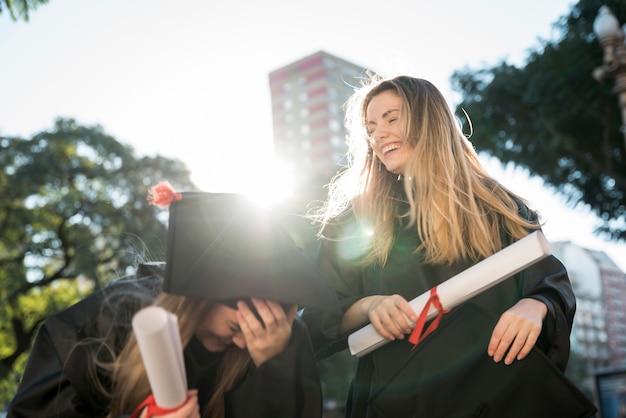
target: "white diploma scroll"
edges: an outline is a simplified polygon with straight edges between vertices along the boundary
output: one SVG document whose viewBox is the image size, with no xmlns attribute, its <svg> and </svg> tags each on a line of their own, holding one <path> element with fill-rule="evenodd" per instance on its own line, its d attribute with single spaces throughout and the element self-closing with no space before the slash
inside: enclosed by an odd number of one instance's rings
<svg viewBox="0 0 626 418">
<path fill-rule="evenodd" d="M 164 408 L 176 408 L 185 402 L 187 395 L 187 381 L 180 337 L 176 315 L 169 312 L 162 308 L 154 306 L 149 306 L 138 311 L 133 317 L 132 324 L 150 384 L 157 406 Z"/>
<path fill-rule="evenodd" d="M 437 288 L 437 293 L 443 309 L 450 309 L 464 302 L 499 283 L 551 254 L 550 245 L 541 231 L 536 231 L 456 275 L 440 284 Z M 367 354 L 389 342 L 375 330 L 371 323 L 349 335 L 348 343 L 351 354 L 360 357 Z M 430 290 L 408 302 L 418 317 L 430 298 Z M 432 319 L 439 313 L 432 303 L 427 315 L 427 321 Z"/>
</svg>

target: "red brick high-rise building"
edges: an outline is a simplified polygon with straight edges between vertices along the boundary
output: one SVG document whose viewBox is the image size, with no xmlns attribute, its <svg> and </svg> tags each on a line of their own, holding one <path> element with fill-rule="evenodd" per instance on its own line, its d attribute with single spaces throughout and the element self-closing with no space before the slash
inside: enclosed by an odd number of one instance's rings
<svg viewBox="0 0 626 418">
<path fill-rule="evenodd" d="M 293 177 L 303 199 L 313 196 L 318 198 L 324 194 L 323 187 L 341 167 L 347 148 L 343 105 L 366 74 L 365 68 L 323 51 L 319 51 L 273 71 L 269 75 L 271 95 L 275 154 L 282 162 Z"/>
</svg>

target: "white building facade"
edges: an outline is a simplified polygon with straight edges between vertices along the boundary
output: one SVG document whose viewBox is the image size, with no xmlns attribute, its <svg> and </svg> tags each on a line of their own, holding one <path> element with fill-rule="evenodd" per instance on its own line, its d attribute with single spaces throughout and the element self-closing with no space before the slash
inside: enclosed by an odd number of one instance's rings
<svg viewBox="0 0 626 418">
<path fill-rule="evenodd" d="M 590 376 L 600 371 L 626 368 L 626 275 L 604 252 L 587 249 L 570 242 L 558 242 L 552 244 L 554 254 L 567 268 L 577 301 L 577 308 L 571 338 L 572 350 L 584 359 Z"/>
</svg>

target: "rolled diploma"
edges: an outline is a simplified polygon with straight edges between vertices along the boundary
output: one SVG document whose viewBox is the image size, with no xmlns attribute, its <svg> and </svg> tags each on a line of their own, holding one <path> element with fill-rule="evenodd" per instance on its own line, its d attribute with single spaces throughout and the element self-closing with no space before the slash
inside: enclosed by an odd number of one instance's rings
<svg viewBox="0 0 626 418">
<path fill-rule="evenodd" d="M 499 251 L 440 284 L 437 288 L 437 293 L 443 309 L 450 309 L 464 302 L 478 294 L 492 287 L 551 254 L 551 247 L 541 230 L 532 233 Z M 368 325 L 350 334 L 348 338 L 348 343 L 351 354 L 360 357 L 369 353 L 390 341 L 379 334 L 372 325 Z M 418 316 L 430 298 L 430 290 L 409 301 L 409 303 Z M 427 317 L 428 321 L 437 315 L 437 309 L 431 305 Z"/>
<path fill-rule="evenodd" d="M 164 408 L 176 408 L 185 402 L 187 395 L 187 381 L 182 352 L 182 346 L 176 316 L 162 308 L 154 306 L 149 306 L 138 311 L 133 317 L 132 325 L 150 384 L 157 406 Z"/>
</svg>

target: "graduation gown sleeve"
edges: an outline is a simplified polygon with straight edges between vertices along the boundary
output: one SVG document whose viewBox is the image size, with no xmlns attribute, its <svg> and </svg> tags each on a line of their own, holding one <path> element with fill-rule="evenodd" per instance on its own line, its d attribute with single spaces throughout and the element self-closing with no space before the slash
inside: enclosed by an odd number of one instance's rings
<svg viewBox="0 0 626 418">
<path fill-rule="evenodd" d="M 519 298 L 531 298 L 541 301 L 546 305 L 548 312 L 544 320 L 541 334 L 535 346 L 545 354 L 561 372 L 565 370 L 569 356 L 570 348 L 569 339 L 576 307 L 576 299 L 566 269 L 558 259 L 551 255 L 528 267 L 515 276 L 519 291 Z M 529 209 L 523 202 L 517 200 L 520 216 L 531 221 L 537 221 L 537 214 Z M 504 243 L 511 244 L 510 237 L 502 237 Z"/>
<path fill-rule="evenodd" d="M 109 327 L 115 324 L 118 315 L 130 315 L 138 308 L 136 300 L 131 305 L 116 305 L 119 309 L 106 310 L 102 304 L 104 299 L 129 287 L 146 286 L 150 289 L 148 294 L 158 288 L 160 280 L 153 277 L 119 282 L 91 295 L 63 311 L 47 318 L 40 328 L 36 337 L 21 381 L 17 391 L 8 408 L 7 418 L 18 418 L 61 417 L 65 418 L 100 417 L 105 415 L 108 410 L 108 400 L 94 383 L 94 377 L 90 371 L 95 354 L 92 348 L 101 346 L 97 342 L 89 343 L 89 338 L 100 336 L 100 327 Z M 120 346 L 130 328 L 127 321 L 119 321 L 126 324 L 121 327 L 114 327 L 114 331 L 109 333 L 109 342 L 114 346 Z M 110 384 L 107 375 L 98 373 L 98 378 L 105 387 Z M 80 340 L 83 344 L 77 345 Z"/>
<path fill-rule="evenodd" d="M 543 302 L 547 306 L 548 312 L 543 324 L 542 332 L 535 346 L 545 353 L 548 357 L 561 371 L 565 371 L 570 351 L 570 334 L 576 309 L 576 301 L 566 269 L 560 261 L 554 256 L 549 256 L 519 273 L 517 280 L 521 290 L 522 297 L 533 298 Z"/>
<path fill-rule="evenodd" d="M 226 416 L 230 418 L 262 417 L 285 418 L 320 418 L 322 414 L 322 398 L 321 387 L 314 356 L 306 328 L 299 318 L 295 318 L 293 325 L 291 340 L 286 350 L 257 368 L 253 366 L 238 387 L 225 394 Z"/>
<path fill-rule="evenodd" d="M 7 418 L 48 417 L 80 417 L 99 416 L 91 411 L 79 411 L 80 402 L 77 389 L 64 371 L 63 363 L 64 359 L 59 354 L 66 348 L 67 343 L 59 347 L 59 341 L 55 340 L 54 333 L 69 335 L 74 331 L 55 317 L 51 317 L 41 327 L 30 355 L 27 366 L 17 393 L 11 403 L 7 412 Z"/>
<path fill-rule="evenodd" d="M 308 307 L 304 309 L 302 317 L 308 328 L 317 360 L 323 359 L 337 352 L 347 348 L 347 333 L 340 335 L 338 329 L 343 315 L 350 306 L 360 299 L 370 294 L 364 285 L 362 274 L 362 268 L 357 261 L 363 256 L 366 246 L 363 237 L 359 232 L 357 223 L 354 218 L 347 216 L 335 224 L 329 225 L 319 243 L 317 258 L 317 266 L 324 275 L 335 292 L 339 301 L 340 312 L 336 313 Z"/>
</svg>

